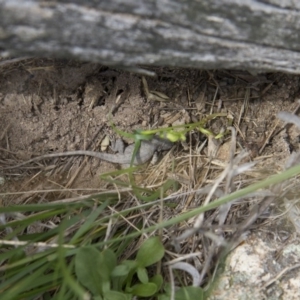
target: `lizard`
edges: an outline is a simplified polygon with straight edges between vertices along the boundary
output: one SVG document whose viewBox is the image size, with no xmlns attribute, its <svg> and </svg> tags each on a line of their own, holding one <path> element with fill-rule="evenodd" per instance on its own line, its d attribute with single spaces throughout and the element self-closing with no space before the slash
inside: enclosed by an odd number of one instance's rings
<svg viewBox="0 0 300 300">
<path fill-rule="evenodd" d="M 80 150 L 64 152 L 54 153 L 42 155 L 31 159 L 16 165 L 2 168 L 3 169 L 11 169 L 21 167 L 27 164 L 41 160 L 50 158 L 68 156 L 89 156 L 94 157 L 113 163 L 124 165 L 122 166 L 130 165 L 135 146 L 135 144 L 129 144 L 125 149 L 123 153 L 109 154 L 110 153 L 92 151 L 84 150 Z M 153 156 L 155 152 L 168 150 L 172 148 L 173 144 L 172 142 L 166 139 L 161 138 L 155 135 L 151 140 L 142 140 L 140 147 L 137 152 L 133 162 L 134 165 L 140 165 L 145 163 L 150 160 Z"/>
</svg>

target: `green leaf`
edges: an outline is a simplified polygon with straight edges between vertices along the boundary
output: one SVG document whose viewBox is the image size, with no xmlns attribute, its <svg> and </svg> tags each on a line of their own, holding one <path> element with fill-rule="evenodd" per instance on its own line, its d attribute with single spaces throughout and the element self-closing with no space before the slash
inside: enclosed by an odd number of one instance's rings
<svg viewBox="0 0 300 300">
<path fill-rule="evenodd" d="M 199 287 L 187 286 L 189 287 L 183 287 L 176 291 L 175 296 L 175 300 L 192 300 L 196 299 L 201 300 L 203 299 L 203 289 Z"/>
<path fill-rule="evenodd" d="M 163 284 L 163 279 L 162 275 L 158 274 L 156 275 L 155 275 L 151 278 L 150 278 L 149 282 L 151 282 L 155 284 L 156 284 L 157 288 L 157 292 L 156 290 L 157 293 L 161 288 Z"/>
<path fill-rule="evenodd" d="M 170 300 L 170 295 L 163 294 L 159 294 L 161 295 L 158 295 L 157 299 L 160 300 Z"/>
<path fill-rule="evenodd" d="M 146 267 L 151 265 L 161 260 L 164 255 L 164 248 L 159 238 L 160 237 L 151 237 L 143 243 L 138 251 L 136 258 L 137 262 L 140 267 Z"/>
<path fill-rule="evenodd" d="M 132 294 L 137 296 L 144 297 L 148 297 L 152 296 L 156 293 L 157 287 L 154 283 L 151 283 L 149 282 L 145 284 L 138 284 L 133 286 L 132 289 Z"/>
<path fill-rule="evenodd" d="M 119 265 L 115 267 L 112 272 L 111 276 L 114 277 L 127 276 L 130 270 L 130 268 L 126 265 Z"/>
<path fill-rule="evenodd" d="M 121 291 L 122 289 L 123 284 L 130 278 L 132 278 L 133 271 L 131 271 L 130 267 L 127 265 L 122 264 L 115 267 L 111 275 L 112 279 L 111 281 L 112 285 L 112 289 L 117 291 Z"/>
<path fill-rule="evenodd" d="M 95 295 L 99 295 L 102 293 L 101 286 L 101 273 L 104 271 L 98 267 L 98 263 L 100 255 L 100 253 L 95 247 L 89 246 L 87 247 L 83 247 L 79 249 L 75 258 L 75 271 L 79 282 Z"/>
<path fill-rule="evenodd" d="M 104 251 L 100 253 L 99 262 L 98 260 L 97 267 L 99 267 L 101 270 L 101 277 L 105 280 L 110 280 L 111 274 L 116 266 L 117 264 L 117 259 L 115 254 L 112 250 L 108 249 L 105 249 Z"/>
<path fill-rule="evenodd" d="M 112 291 L 112 290 L 104 294 L 104 300 L 130 300 L 132 299 L 132 295 L 123 293 L 122 292 Z"/>
<path fill-rule="evenodd" d="M 149 281 L 149 280 L 146 268 L 140 267 L 137 270 L 137 275 L 139 280 L 143 283 L 148 283 Z"/>
<path fill-rule="evenodd" d="M 126 260 L 122 262 L 122 265 L 126 265 L 129 269 L 129 273 L 128 276 L 125 277 L 122 283 L 126 283 L 125 290 L 126 292 L 131 293 L 132 287 L 131 289 L 131 284 L 133 276 L 136 272 L 138 265 L 136 261 L 130 260 Z"/>
</svg>

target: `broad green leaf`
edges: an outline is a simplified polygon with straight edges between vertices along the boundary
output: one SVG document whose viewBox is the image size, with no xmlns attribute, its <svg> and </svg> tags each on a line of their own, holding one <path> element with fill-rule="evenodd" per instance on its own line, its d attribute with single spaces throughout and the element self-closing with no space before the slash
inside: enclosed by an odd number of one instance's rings
<svg viewBox="0 0 300 300">
<path fill-rule="evenodd" d="M 171 291 L 171 287 L 172 288 L 170 283 L 165 283 L 163 289 L 164 290 L 166 295 L 170 295 Z"/>
<path fill-rule="evenodd" d="M 183 287 L 176 291 L 175 296 L 175 300 L 195 300 L 193 299 L 202 300 L 203 298 L 203 289 L 199 287 L 187 286 L 189 287 Z"/>
<path fill-rule="evenodd" d="M 130 267 L 122 264 L 115 267 L 111 275 L 112 290 L 121 291 L 122 289 L 123 284 L 125 283 L 129 276 L 130 272 Z M 131 274 L 133 273 L 131 270 Z"/>
<path fill-rule="evenodd" d="M 79 282 L 95 295 L 101 295 L 102 291 L 101 290 L 101 273 L 104 271 L 98 267 L 98 262 L 100 257 L 100 253 L 95 247 L 90 246 L 86 247 L 79 249 L 77 254 L 75 258 L 75 271 Z"/>
<path fill-rule="evenodd" d="M 104 294 L 104 300 L 130 300 L 132 299 L 132 295 L 123 293 L 122 292 L 114 291 L 112 291 L 112 290 Z"/>
<path fill-rule="evenodd" d="M 165 294 L 161 294 L 159 295 L 158 295 L 157 299 L 160 300 L 170 300 L 170 295 Z"/>
<path fill-rule="evenodd" d="M 143 283 L 148 283 L 149 279 L 146 268 L 140 267 L 137 270 L 137 275 L 139 280 Z"/>
<path fill-rule="evenodd" d="M 132 294 L 141 297 L 148 297 L 152 296 L 156 293 L 157 287 L 154 283 L 151 283 L 149 282 L 145 284 L 138 284 L 133 286 L 132 289 Z"/>
<path fill-rule="evenodd" d="M 103 279 L 102 283 L 101 288 L 103 294 L 109 292 L 111 288 L 110 285 L 111 287 L 111 283 L 109 279 Z"/>
<path fill-rule="evenodd" d="M 158 274 L 156 275 L 155 275 L 151 278 L 150 278 L 149 282 L 151 282 L 155 284 L 156 284 L 157 288 L 157 293 L 160 290 L 163 284 L 163 279 L 162 275 Z"/>
<path fill-rule="evenodd" d="M 100 253 L 99 260 L 97 264 L 97 267 L 100 268 L 101 272 L 101 276 L 103 279 L 104 280 L 109 280 L 112 272 L 114 269 L 117 263 L 117 259 L 115 254 L 112 250 L 108 249 L 106 249 Z"/>
<path fill-rule="evenodd" d="M 111 279 L 111 275 L 117 264 L 117 258 L 115 254 L 112 250 L 108 249 L 105 249 L 104 251 L 100 253 L 99 260 L 97 264 L 98 269 L 101 270 L 101 275 L 102 281 L 101 285 L 103 294 L 109 291 L 110 291 L 111 287 L 112 280 Z"/>
<path fill-rule="evenodd" d="M 126 260 L 122 262 L 122 265 L 124 265 L 128 267 L 129 268 L 129 272 L 127 276 L 121 277 L 119 283 L 121 283 L 123 286 L 123 283 L 126 283 L 125 290 L 127 293 L 131 293 L 132 290 L 131 285 L 132 279 L 135 273 L 138 266 L 137 262 L 132 260 Z"/>
<path fill-rule="evenodd" d="M 164 255 L 164 248 L 159 238 L 160 237 L 151 237 L 143 243 L 138 251 L 136 258 L 137 262 L 140 267 L 146 267 L 151 265 L 161 260 Z"/>
<path fill-rule="evenodd" d="M 130 268 L 126 265 L 119 265 L 115 267 L 112 272 L 111 276 L 114 277 L 127 276 L 130 270 Z"/>
</svg>

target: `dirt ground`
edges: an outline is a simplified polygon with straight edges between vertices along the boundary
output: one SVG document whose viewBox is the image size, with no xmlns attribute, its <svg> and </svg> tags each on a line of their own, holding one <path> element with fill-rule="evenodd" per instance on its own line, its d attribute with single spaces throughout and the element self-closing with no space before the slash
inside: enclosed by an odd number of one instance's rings
<svg viewBox="0 0 300 300">
<path fill-rule="evenodd" d="M 219 112 L 225 112 L 231 115 L 239 128 L 238 134 L 241 146 L 251 152 L 253 157 L 260 155 L 271 156 L 279 166 L 291 151 L 298 148 L 298 132 L 292 129 L 288 132 L 288 138 L 292 143 L 287 143 L 286 133 L 281 133 L 271 139 L 261 153 L 257 153 L 278 121 L 276 114 L 281 111 L 293 111 L 297 105 L 295 101 L 299 95 L 299 76 L 272 73 L 255 76 L 243 71 L 210 71 L 157 68 L 150 68 L 157 74 L 157 78 L 147 77 L 148 88 L 165 94 L 171 99 L 165 102 L 147 101 L 141 81 L 141 75 L 107 68 L 96 64 L 68 62 L 34 59 L 2 67 L 0 75 L 0 118 L 1 134 L 0 138 L 1 160 L 6 163 L 19 161 L 21 162 L 42 154 L 76 150 L 91 150 L 100 151 L 101 143 L 105 136 L 116 136 L 109 123 L 108 113 L 113 109 L 113 121 L 118 128 L 130 133 L 135 129 L 145 129 L 154 127 L 176 125 L 201 120 L 204 114 Z M 90 158 L 87 166 L 75 185 L 90 187 L 100 186 L 96 175 L 115 168 L 112 164 Z M 72 166 L 81 164 L 82 157 L 67 158 L 70 162 L 65 171 L 71 172 Z M 24 170 L 14 170 L 8 173 L 17 179 L 20 187 L 20 179 L 24 178 Z M 217 134 L 224 124 L 218 120 L 211 127 Z M 70 176 L 69 172 L 63 179 L 67 181 Z M 201 136 L 194 139 L 201 140 Z"/>
<path fill-rule="evenodd" d="M 138 129 L 156 128 L 200 121 L 206 114 L 223 112 L 233 118 L 238 138 L 238 150 L 245 149 L 250 152 L 252 160 L 263 160 L 267 173 L 272 174 L 280 170 L 291 153 L 299 148 L 299 130 L 293 126 L 280 131 L 282 124 L 276 116 L 279 111 L 293 112 L 297 107 L 300 96 L 300 76 L 279 73 L 251 74 L 246 71 L 235 71 L 231 70 L 209 71 L 185 69 L 142 67 L 156 73 L 156 77 L 145 76 L 150 90 L 162 93 L 170 98 L 165 101 L 154 101 L 147 99 L 142 82 L 142 75 L 122 70 L 112 69 L 98 64 L 40 59 L 28 59 L 17 63 L 0 66 L 0 175 L 5 179 L 0 188 L 4 192 L 13 192 L 27 190 L 37 190 L 59 186 L 90 189 L 101 189 L 106 183 L 100 181 L 98 174 L 119 168 L 113 164 L 94 158 L 76 157 L 60 158 L 37 162 L 15 169 L 1 171 L 1 167 L 7 167 L 43 154 L 76 150 L 86 150 L 101 151 L 102 140 L 107 136 L 111 139 L 117 136 L 111 126 L 108 113 L 112 111 L 112 120 L 118 129 L 128 132 Z M 193 148 L 202 143 L 206 137 L 198 132 L 192 132 L 187 141 L 191 148 L 178 144 L 177 148 L 181 155 L 189 155 Z M 205 125 L 216 133 L 225 128 L 227 123 L 226 118 L 217 118 Z M 221 147 L 218 159 L 225 163 L 228 158 L 228 149 Z M 15 203 L 27 203 L 31 198 L 24 196 L 9 199 Z M 200 154 L 195 151 L 194 155 L 206 156 L 208 148 L 204 147 Z M 51 201 L 51 199 L 40 199 L 40 201 Z M 176 156 L 176 150 L 172 155 Z"/>
</svg>

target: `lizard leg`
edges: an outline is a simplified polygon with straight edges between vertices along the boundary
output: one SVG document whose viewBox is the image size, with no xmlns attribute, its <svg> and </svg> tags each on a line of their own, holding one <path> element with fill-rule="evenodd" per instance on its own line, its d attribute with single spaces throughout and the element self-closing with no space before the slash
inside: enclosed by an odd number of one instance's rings
<svg viewBox="0 0 300 300">
<path fill-rule="evenodd" d="M 150 162 L 151 165 L 156 165 L 157 164 L 159 160 L 159 156 L 157 151 L 156 150 L 153 154 L 152 158 Z"/>
<path fill-rule="evenodd" d="M 122 139 L 119 139 L 111 141 L 111 149 L 115 152 L 119 152 L 117 153 L 123 154 L 125 150 L 125 145 L 123 140 Z"/>
</svg>

